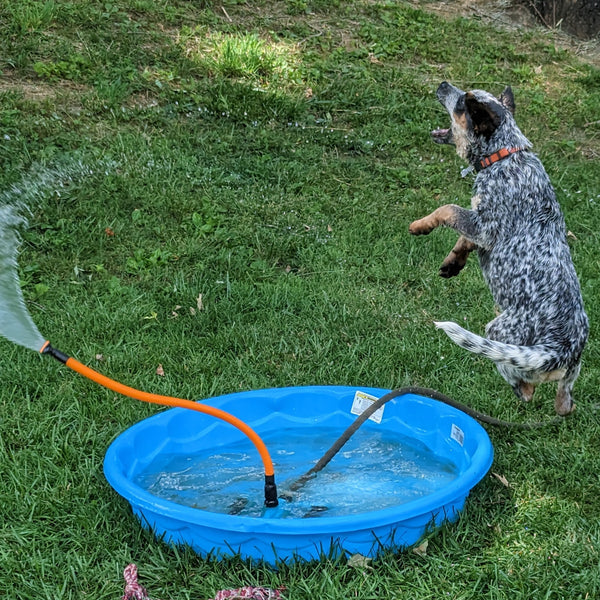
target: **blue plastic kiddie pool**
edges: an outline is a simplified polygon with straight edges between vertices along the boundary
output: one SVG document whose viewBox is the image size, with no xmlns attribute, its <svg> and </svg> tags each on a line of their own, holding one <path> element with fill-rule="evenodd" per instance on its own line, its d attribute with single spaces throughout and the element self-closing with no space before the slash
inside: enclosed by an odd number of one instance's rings
<svg viewBox="0 0 600 600">
<path fill-rule="evenodd" d="M 381 413 L 364 423 L 348 444 L 295 500 L 281 501 L 278 508 L 261 507 L 261 464 L 255 449 L 240 431 L 224 422 L 201 413 L 180 408 L 170 409 L 137 423 L 118 437 L 110 446 L 105 456 L 104 471 L 109 484 L 129 502 L 141 524 L 169 543 L 188 545 L 201 555 L 219 558 L 235 555 L 270 563 L 358 553 L 371 558 L 383 550 L 395 550 L 414 545 L 426 534 L 446 521 L 456 521 L 471 489 L 485 476 L 493 460 L 493 449 L 486 431 L 473 419 L 457 409 L 424 396 L 409 394 L 388 401 Z M 310 386 L 249 391 L 208 399 L 203 402 L 233 414 L 254 429 L 274 451 L 273 460 L 280 493 L 290 478 L 310 468 L 356 417 L 351 411 L 358 391 L 378 398 L 390 390 L 335 386 Z M 418 456 L 422 454 L 434 468 L 429 476 L 422 475 Z M 392 464 L 400 470 L 385 484 L 383 474 Z M 218 506 L 220 494 L 226 496 L 225 505 Z M 396 440 L 402 440 L 404 445 L 396 449 Z M 350 501 L 347 509 L 336 506 Z M 331 494 L 324 489 L 331 483 Z"/>
</svg>

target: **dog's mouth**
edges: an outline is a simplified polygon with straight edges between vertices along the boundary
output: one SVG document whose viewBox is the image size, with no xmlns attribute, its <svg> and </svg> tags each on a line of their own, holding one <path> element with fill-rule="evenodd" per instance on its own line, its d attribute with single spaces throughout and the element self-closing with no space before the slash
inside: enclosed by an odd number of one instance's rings
<svg viewBox="0 0 600 600">
<path fill-rule="evenodd" d="M 452 130 L 447 128 L 439 128 L 432 131 L 431 134 L 433 141 L 439 144 L 453 144 L 453 137 Z"/>
</svg>

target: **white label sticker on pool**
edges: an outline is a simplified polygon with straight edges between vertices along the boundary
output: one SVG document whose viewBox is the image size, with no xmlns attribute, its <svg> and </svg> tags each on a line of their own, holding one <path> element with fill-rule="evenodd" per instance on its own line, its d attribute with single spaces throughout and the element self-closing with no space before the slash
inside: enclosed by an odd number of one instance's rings
<svg viewBox="0 0 600 600">
<path fill-rule="evenodd" d="M 462 447 L 464 444 L 464 432 L 457 425 L 453 424 L 452 425 L 450 438 L 454 440 Z"/>
<path fill-rule="evenodd" d="M 135 482 L 155 496 L 205 511 L 255 517 L 295 518 L 341 516 L 383 509 L 403 504 L 433 493 L 446 486 L 459 475 L 455 464 L 436 455 L 422 443 L 390 431 L 365 428 L 358 431 L 323 470 L 292 495 L 290 501 L 282 501 L 278 509 L 264 509 L 264 474 L 253 447 L 245 440 L 223 447 L 207 449 L 195 455 L 179 454 L 161 455 L 135 478 Z M 284 496 L 286 487 L 311 468 L 339 436 L 339 429 L 321 428 L 308 432 L 301 430 L 279 430 L 264 434 L 263 438 L 273 457 L 279 492 Z"/>
<path fill-rule="evenodd" d="M 360 415 L 372 405 L 378 398 L 376 397 L 361 391 L 356 391 L 351 409 L 351 414 Z M 371 415 L 369 419 L 379 424 L 383 418 L 384 406 L 382 406 Z"/>
</svg>

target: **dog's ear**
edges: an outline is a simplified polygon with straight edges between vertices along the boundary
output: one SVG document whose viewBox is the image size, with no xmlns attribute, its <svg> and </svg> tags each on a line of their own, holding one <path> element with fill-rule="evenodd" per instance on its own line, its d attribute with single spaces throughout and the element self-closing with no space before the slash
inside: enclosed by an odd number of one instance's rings
<svg viewBox="0 0 600 600">
<path fill-rule="evenodd" d="M 471 118 L 474 131 L 477 135 L 481 135 L 489 139 L 491 136 L 501 124 L 501 115 L 499 111 L 499 107 L 493 103 L 483 102 L 477 99 L 472 92 L 468 92 L 465 96 L 465 106 Z"/>
<path fill-rule="evenodd" d="M 500 102 L 510 113 L 514 115 L 515 109 L 515 101 L 513 92 L 510 86 L 507 86 L 498 98 Z"/>
</svg>

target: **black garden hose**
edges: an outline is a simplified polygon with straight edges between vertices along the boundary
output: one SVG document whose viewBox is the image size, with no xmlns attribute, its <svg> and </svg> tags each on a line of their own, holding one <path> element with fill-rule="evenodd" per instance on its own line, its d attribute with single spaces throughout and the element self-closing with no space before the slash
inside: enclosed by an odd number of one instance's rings
<svg viewBox="0 0 600 600">
<path fill-rule="evenodd" d="M 563 417 L 556 417 L 545 422 L 522 423 L 507 422 L 484 414 L 433 389 L 411 386 L 391 391 L 372 403 L 369 407 L 360 414 L 310 470 L 295 480 L 280 493 L 280 498 L 289 501 L 293 499 L 292 494 L 301 488 L 330 462 L 339 451 L 367 419 L 387 402 L 397 397 L 410 394 L 424 396 L 436 400 L 460 410 L 473 418 L 483 423 L 494 426 L 518 429 L 535 429 L 547 426 L 562 421 Z"/>
</svg>

